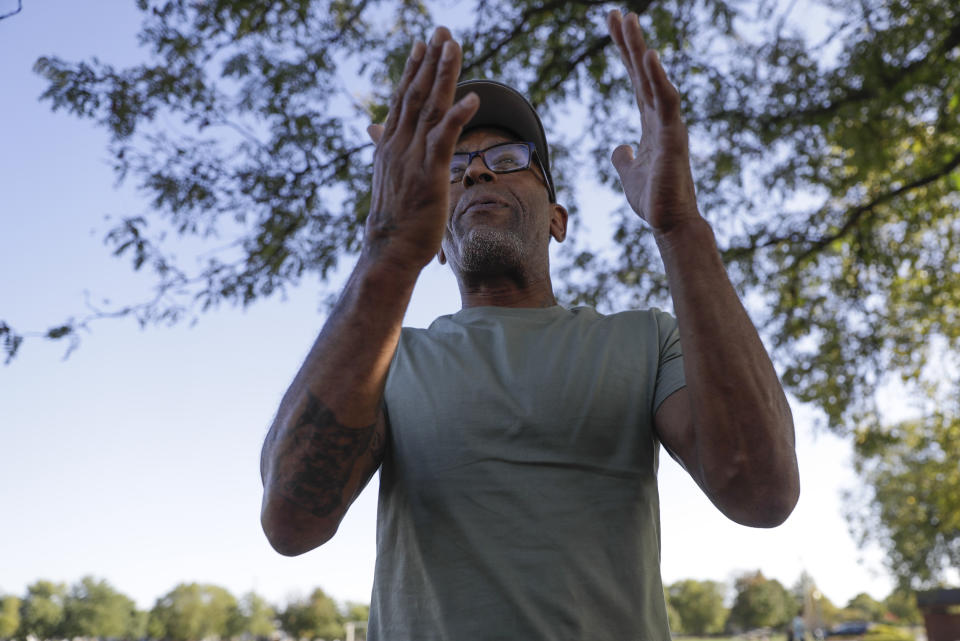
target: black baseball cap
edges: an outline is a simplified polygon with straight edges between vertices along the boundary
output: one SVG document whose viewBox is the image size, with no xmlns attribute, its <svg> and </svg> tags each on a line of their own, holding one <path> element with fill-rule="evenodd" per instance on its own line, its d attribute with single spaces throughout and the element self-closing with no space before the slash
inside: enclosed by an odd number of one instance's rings
<svg viewBox="0 0 960 641">
<path fill-rule="evenodd" d="M 501 82 L 480 79 L 463 81 L 457 84 L 454 101 L 459 100 L 470 92 L 476 93 L 479 98 L 480 104 L 477 112 L 464 127 L 462 131 L 483 127 L 496 127 L 510 131 L 524 141 L 533 142 L 546 178 L 551 203 L 556 203 L 556 194 L 549 163 L 549 152 L 542 122 L 530 102 L 517 90 Z"/>
</svg>

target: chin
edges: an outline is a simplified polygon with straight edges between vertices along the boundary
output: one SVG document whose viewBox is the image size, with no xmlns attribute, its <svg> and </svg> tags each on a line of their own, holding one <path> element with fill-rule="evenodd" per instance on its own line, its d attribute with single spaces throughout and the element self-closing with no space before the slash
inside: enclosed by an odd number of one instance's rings
<svg viewBox="0 0 960 641">
<path fill-rule="evenodd" d="M 470 229 L 456 245 L 457 262 L 463 272 L 472 273 L 493 273 L 514 270 L 523 264 L 525 253 L 522 239 L 515 231 L 494 227 L 478 226 Z"/>
</svg>

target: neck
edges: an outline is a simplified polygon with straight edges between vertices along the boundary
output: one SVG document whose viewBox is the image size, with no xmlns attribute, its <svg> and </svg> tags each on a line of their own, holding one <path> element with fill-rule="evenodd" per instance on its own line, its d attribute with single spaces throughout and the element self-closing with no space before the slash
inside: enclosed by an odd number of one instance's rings
<svg viewBox="0 0 960 641">
<path fill-rule="evenodd" d="M 506 276 L 492 278 L 488 276 L 482 280 L 473 280 L 462 274 L 458 279 L 462 308 L 483 306 L 522 307 L 535 308 L 554 306 L 557 302 L 553 292 L 551 278 L 547 275 L 541 279 L 519 282 L 512 277 Z"/>
</svg>

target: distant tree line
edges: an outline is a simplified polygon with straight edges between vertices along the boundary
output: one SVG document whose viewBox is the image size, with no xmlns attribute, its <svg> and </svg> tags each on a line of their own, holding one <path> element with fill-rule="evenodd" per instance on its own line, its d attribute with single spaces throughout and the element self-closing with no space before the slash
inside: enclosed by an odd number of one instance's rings
<svg viewBox="0 0 960 641">
<path fill-rule="evenodd" d="M 317 587 L 308 597 L 289 602 L 282 610 L 254 592 L 247 593 L 238 599 L 222 586 L 183 582 L 158 599 L 149 611 L 139 610 L 132 599 L 118 591 L 107 582 L 88 576 L 71 585 L 42 580 L 29 585 L 22 596 L 0 594 L 0 639 L 71 639 L 77 637 L 112 639 L 149 639 L 171 641 L 198 641 L 202 639 L 263 639 L 280 634 L 296 639 L 345 639 L 345 624 L 352 621 L 366 622 L 370 608 L 366 604 L 350 603 L 339 604 Z"/>
<path fill-rule="evenodd" d="M 848 621 L 862 621 L 900 625 L 915 625 L 923 621 L 913 593 L 897 588 L 882 601 L 877 601 L 868 594 L 861 593 L 852 598 L 844 607 L 839 607 L 820 591 L 811 577 L 805 574 L 789 589 L 775 579 L 768 579 L 759 571 L 741 574 L 733 583 L 732 601 L 728 601 L 728 585 L 717 581 L 686 579 L 665 586 L 664 590 L 671 630 L 675 633 L 698 636 L 725 633 L 736 633 L 761 628 L 783 629 L 798 615 L 808 615 L 808 624 L 826 628 Z"/>
<path fill-rule="evenodd" d="M 318 587 L 307 597 L 291 601 L 281 609 L 253 591 L 237 598 L 221 586 L 183 582 L 158 599 L 149 611 L 139 610 L 133 600 L 112 587 L 107 581 L 87 576 L 70 586 L 41 579 L 28 586 L 23 596 L 0 595 L 0 639 L 71 639 L 77 637 L 112 639 L 147 639 L 171 641 L 199 641 L 205 639 L 264 639 L 280 635 L 295 639 L 345 639 L 346 623 L 367 621 L 370 606 L 356 603 L 339 604 Z M 862 592 L 840 608 L 818 589 L 812 577 L 804 573 L 790 589 L 775 579 L 768 579 L 759 570 L 739 575 L 731 586 L 717 581 L 686 579 L 664 586 L 671 629 L 675 634 L 696 636 L 738 632 L 761 628 L 783 629 L 796 615 L 805 613 L 813 620 L 807 622 L 828 628 L 848 620 L 914 626 L 922 621 L 913 593 L 897 588 L 881 602 Z"/>
</svg>

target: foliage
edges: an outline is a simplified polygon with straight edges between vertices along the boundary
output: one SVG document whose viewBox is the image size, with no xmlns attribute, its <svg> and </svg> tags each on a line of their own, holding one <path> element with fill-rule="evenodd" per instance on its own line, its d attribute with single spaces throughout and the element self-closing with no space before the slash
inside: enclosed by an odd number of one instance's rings
<svg viewBox="0 0 960 641">
<path fill-rule="evenodd" d="M 830 627 L 844 620 L 843 617 L 843 609 L 837 606 L 828 598 L 824 596 L 813 604 L 815 614 L 818 618 L 817 621 L 824 627 Z"/>
<path fill-rule="evenodd" d="M 20 626 L 20 611 L 21 599 L 11 595 L 4 595 L 0 597 L 0 639 L 8 639 L 14 636 Z"/>
<path fill-rule="evenodd" d="M 64 601 L 64 618 L 62 632 L 64 637 L 113 638 L 134 638 L 138 621 L 135 603 L 128 597 L 118 592 L 104 580 L 97 581 L 91 577 L 85 577 L 71 588 Z"/>
<path fill-rule="evenodd" d="M 344 620 L 348 621 L 365 622 L 369 620 L 369 616 L 370 608 L 369 604 L 349 602 L 345 604 L 345 613 Z"/>
<path fill-rule="evenodd" d="M 775 579 L 768 579 L 759 571 L 754 573 L 746 573 L 737 578 L 734 585 L 736 595 L 730 612 L 728 626 L 732 630 L 747 630 L 764 627 L 777 628 L 786 625 L 796 614 L 799 608 L 792 594 Z"/>
<path fill-rule="evenodd" d="M 335 602 L 320 588 L 316 588 L 308 598 L 289 603 L 280 618 L 283 630 L 296 639 L 309 638 L 336 639 L 344 637 L 343 618 L 340 613 Z"/>
<path fill-rule="evenodd" d="M 240 631 L 237 600 L 225 589 L 215 585 L 191 583 L 187 584 L 181 583 L 157 601 L 150 613 L 148 632 L 153 638 L 161 638 L 173 641 L 194 641 L 213 636 L 224 638 L 232 636 Z"/>
<path fill-rule="evenodd" d="M 722 631 L 727 615 L 727 610 L 724 606 L 724 598 L 725 588 L 723 584 L 712 581 L 702 581 L 687 579 L 671 584 L 667 589 L 670 604 L 677 615 L 679 626 L 672 631 L 690 635 L 716 634 Z"/>
<path fill-rule="evenodd" d="M 675 634 L 680 632 L 682 628 L 682 622 L 676 609 L 671 602 L 669 594 L 668 586 L 664 586 L 664 598 L 666 607 L 669 629 Z"/>
<path fill-rule="evenodd" d="M 857 613 L 857 619 L 870 622 L 882 622 L 887 612 L 886 606 L 882 603 L 876 600 L 867 593 L 861 592 L 850 599 L 846 606 L 846 609 Z"/>
<path fill-rule="evenodd" d="M 900 423 L 887 429 L 858 432 L 855 444 L 855 468 L 866 484 L 866 496 L 848 495 L 850 523 L 863 542 L 874 541 L 885 551 L 888 565 L 903 589 L 933 587 L 951 570 L 960 569 L 960 465 L 960 413 L 954 405 L 941 405 L 947 412 L 934 412 L 920 419 Z"/>
<path fill-rule="evenodd" d="M 239 630 L 255 637 L 269 637 L 276 631 L 275 623 L 276 615 L 274 608 L 262 597 L 253 592 L 249 592 L 240 599 L 239 612 L 240 617 Z"/>
<path fill-rule="evenodd" d="M 277 631 L 276 620 L 282 621 L 284 633 L 294 638 L 344 638 L 344 622 L 368 620 L 369 604 L 347 602 L 341 607 L 320 589 L 314 590 L 309 598 L 291 603 L 279 617 L 271 603 L 254 592 L 248 592 L 238 601 L 226 589 L 213 585 L 181 583 L 159 599 L 149 613 L 137 610 L 133 601 L 113 588 L 108 582 L 87 576 L 68 588 L 63 584 L 40 580 L 29 586 L 22 600 L 14 596 L 0 596 L 0 639 L 14 638 L 23 639 L 29 634 L 42 639 L 72 638 L 153 639 L 171 641 L 197 641 L 208 638 L 272 638 Z"/>
<path fill-rule="evenodd" d="M 801 615 L 810 617 L 808 624 L 815 628 L 828 628 L 840 620 L 839 614 L 840 610 L 828 597 L 819 590 L 813 577 L 804 570 L 790 590 L 796 609 Z"/>
<path fill-rule="evenodd" d="M 910 590 L 906 590 L 899 588 L 892 591 L 884 600 L 884 604 L 888 612 L 894 616 L 898 622 L 906 624 L 921 624 L 923 621 L 922 615 L 917 605 L 915 593 Z"/>
<path fill-rule="evenodd" d="M 64 619 L 64 604 L 67 590 L 66 585 L 43 580 L 39 580 L 27 587 L 27 591 L 21 603 L 19 636 L 32 635 L 40 639 L 51 639 L 60 637 Z"/>
<path fill-rule="evenodd" d="M 149 616 L 149 612 L 141 610 L 136 610 L 134 613 L 128 638 L 141 640 L 148 637 Z"/>
</svg>

